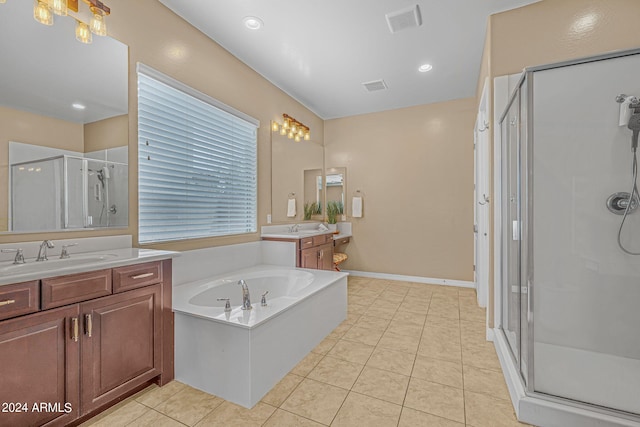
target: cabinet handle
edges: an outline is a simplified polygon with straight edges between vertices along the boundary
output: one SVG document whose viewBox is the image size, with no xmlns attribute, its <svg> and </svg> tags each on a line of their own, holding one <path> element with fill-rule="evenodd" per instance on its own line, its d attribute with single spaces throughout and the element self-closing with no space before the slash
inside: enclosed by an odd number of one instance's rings
<svg viewBox="0 0 640 427">
<path fill-rule="evenodd" d="M 321 250 L 319 252 L 319 258 L 322 262 L 324 256 L 324 252 L 325 251 Z"/>
<path fill-rule="evenodd" d="M 0 301 L 0 306 L 3 306 L 13 304 L 17 301 L 11 299 L 9 300 Z"/>
<path fill-rule="evenodd" d="M 85 317 L 85 327 L 88 337 L 92 337 L 92 315 L 90 314 L 86 314 Z"/>
<path fill-rule="evenodd" d="M 130 278 L 136 280 L 136 279 L 140 279 L 150 277 L 154 275 L 154 273 L 150 272 L 148 273 L 146 273 L 133 276 L 130 276 Z"/>
<path fill-rule="evenodd" d="M 75 317 L 71 319 L 72 325 L 72 338 L 74 342 L 78 342 L 79 328 L 78 319 L 79 318 Z"/>
</svg>

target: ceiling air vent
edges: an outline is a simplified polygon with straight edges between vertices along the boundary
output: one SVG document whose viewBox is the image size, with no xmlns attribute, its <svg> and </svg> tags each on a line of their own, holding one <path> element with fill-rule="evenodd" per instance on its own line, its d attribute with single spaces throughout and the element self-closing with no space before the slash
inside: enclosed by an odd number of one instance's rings
<svg viewBox="0 0 640 427">
<path fill-rule="evenodd" d="M 418 4 L 409 8 L 402 9 L 385 15 L 391 33 L 395 33 L 406 29 L 419 27 L 422 23 L 420 11 Z"/>
<path fill-rule="evenodd" d="M 373 81 L 367 82 L 362 83 L 366 90 L 370 92 L 376 91 L 383 90 L 387 89 L 387 86 L 384 80 L 377 80 Z"/>
</svg>

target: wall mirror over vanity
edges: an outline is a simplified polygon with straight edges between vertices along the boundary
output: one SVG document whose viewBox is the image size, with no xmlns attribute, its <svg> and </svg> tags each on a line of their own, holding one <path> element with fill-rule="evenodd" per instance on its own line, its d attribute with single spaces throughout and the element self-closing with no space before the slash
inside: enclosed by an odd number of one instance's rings
<svg viewBox="0 0 640 427">
<path fill-rule="evenodd" d="M 58 231 L 110 227 L 127 227 L 128 218 L 128 47 L 112 38 L 94 36 L 91 44 L 80 43 L 75 37 L 76 20 L 71 17 L 56 17 L 55 25 L 45 26 L 33 19 L 33 3 L 28 1 L 11 1 L 0 5 L 0 53 L 4 63 L 0 70 L 0 232 L 15 232 Z"/>
</svg>

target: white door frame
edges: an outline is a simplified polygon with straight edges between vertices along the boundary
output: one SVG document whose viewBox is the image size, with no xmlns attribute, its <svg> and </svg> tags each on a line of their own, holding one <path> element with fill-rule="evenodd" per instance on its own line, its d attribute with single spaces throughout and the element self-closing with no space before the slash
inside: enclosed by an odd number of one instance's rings
<svg viewBox="0 0 640 427">
<path fill-rule="evenodd" d="M 486 78 L 484 84 L 474 132 L 474 189 L 474 236 L 475 248 L 474 252 L 475 270 L 474 278 L 478 302 L 481 307 L 487 307 L 489 285 L 490 247 L 489 243 L 490 207 L 490 134 L 489 130 L 490 122 L 489 116 L 490 112 L 489 79 Z"/>
</svg>

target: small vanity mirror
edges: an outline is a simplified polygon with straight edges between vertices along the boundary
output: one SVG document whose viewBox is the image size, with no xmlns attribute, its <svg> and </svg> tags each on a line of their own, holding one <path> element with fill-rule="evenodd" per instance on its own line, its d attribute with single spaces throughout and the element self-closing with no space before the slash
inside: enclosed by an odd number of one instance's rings
<svg viewBox="0 0 640 427">
<path fill-rule="evenodd" d="M 33 19 L 33 2 L 18 0 L 0 4 L 0 54 L 3 63 L 0 74 L 0 231 L 19 232 L 52 231 L 107 227 L 123 227 L 128 225 L 128 158 L 128 47 L 112 38 L 93 36 L 93 44 L 81 44 L 75 37 L 76 20 L 71 16 L 54 16 L 54 25 L 44 26 Z"/>
<path fill-rule="evenodd" d="M 324 190 L 322 169 L 304 170 L 304 220 L 318 220 L 322 218 L 323 210 Z"/>
<path fill-rule="evenodd" d="M 346 178 L 346 167 L 334 167 L 332 168 L 327 168 L 325 172 L 326 176 L 326 201 L 327 205 L 331 203 L 336 205 L 339 221 L 345 213 L 345 200 Z"/>
</svg>

